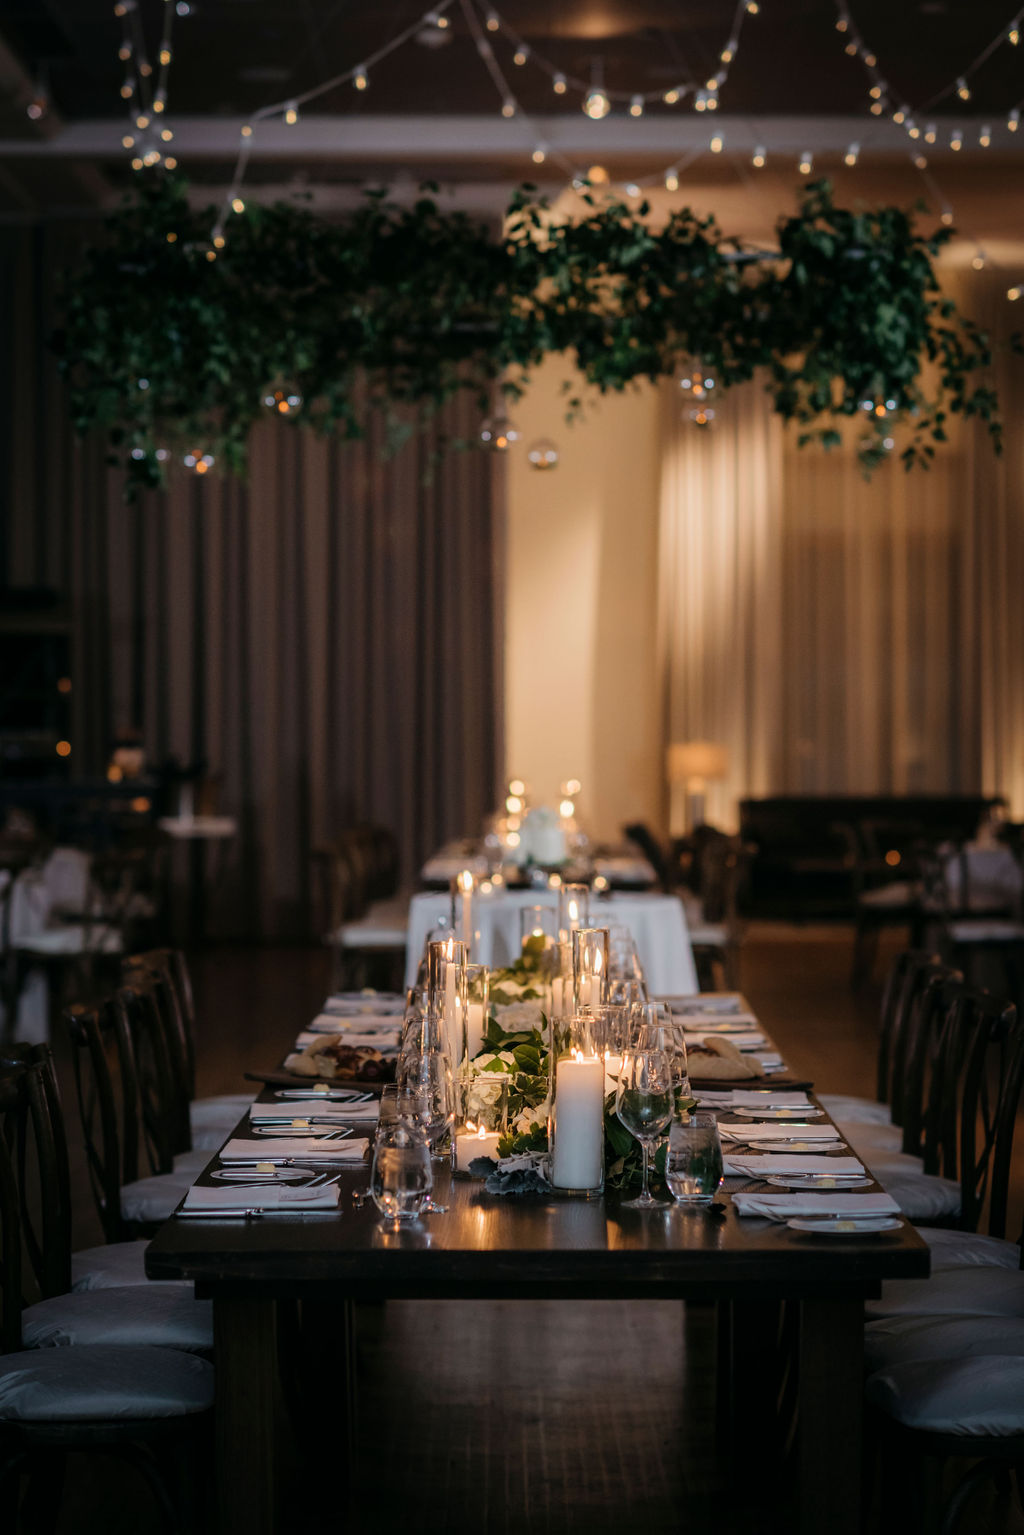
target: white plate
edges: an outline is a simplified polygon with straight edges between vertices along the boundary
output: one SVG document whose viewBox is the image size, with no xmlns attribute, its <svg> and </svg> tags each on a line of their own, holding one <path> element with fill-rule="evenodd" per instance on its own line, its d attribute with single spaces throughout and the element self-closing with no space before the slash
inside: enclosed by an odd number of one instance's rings
<svg viewBox="0 0 1024 1535">
<path fill-rule="evenodd" d="M 800 1232 L 817 1235 L 848 1237 L 882 1233 L 899 1229 L 902 1223 L 900 1219 L 890 1216 L 870 1217 L 840 1217 L 814 1218 L 796 1217 L 785 1222 L 789 1228 Z"/>
<path fill-rule="evenodd" d="M 210 1175 L 213 1180 L 258 1184 L 267 1183 L 303 1181 L 311 1175 L 307 1170 L 279 1169 L 272 1173 L 259 1172 L 251 1169 L 220 1169 L 213 1171 Z"/>
<path fill-rule="evenodd" d="M 752 1136 L 744 1143 L 751 1150 L 767 1153 L 815 1153 L 824 1155 L 830 1151 L 843 1149 L 844 1143 L 838 1141 L 803 1141 L 799 1140 L 785 1141 L 779 1140 L 759 1141 Z"/>
<path fill-rule="evenodd" d="M 766 1122 L 777 1120 L 784 1121 L 796 1120 L 800 1122 L 824 1117 L 824 1111 L 819 1109 L 794 1107 L 774 1108 L 754 1108 L 736 1107 L 731 1110 L 737 1117 L 757 1119 Z"/>
<path fill-rule="evenodd" d="M 872 1179 L 864 1175 L 845 1175 L 808 1174 L 804 1175 L 773 1175 L 764 1177 L 764 1181 L 770 1185 L 783 1189 L 812 1191 L 816 1189 L 829 1188 L 844 1191 L 870 1186 Z"/>
</svg>

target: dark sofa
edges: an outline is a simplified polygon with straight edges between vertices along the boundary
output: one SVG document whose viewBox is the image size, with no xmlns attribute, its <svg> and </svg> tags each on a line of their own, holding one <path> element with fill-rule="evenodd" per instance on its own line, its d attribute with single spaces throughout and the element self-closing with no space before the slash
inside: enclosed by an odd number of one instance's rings
<svg viewBox="0 0 1024 1535">
<path fill-rule="evenodd" d="M 852 917 L 865 871 L 890 868 L 896 875 L 900 863 L 886 864 L 885 853 L 897 852 L 902 861 L 917 843 L 969 838 L 988 809 L 1004 802 L 998 797 L 975 795 L 887 795 L 779 796 L 740 801 L 740 831 L 742 839 L 755 847 L 745 905 L 747 915 L 793 919 Z"/>
</svg>

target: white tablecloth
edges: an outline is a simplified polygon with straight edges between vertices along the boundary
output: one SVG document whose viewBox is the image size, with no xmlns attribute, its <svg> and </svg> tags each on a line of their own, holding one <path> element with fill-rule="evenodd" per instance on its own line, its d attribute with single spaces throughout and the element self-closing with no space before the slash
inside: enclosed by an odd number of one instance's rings
<svg viewBox="0 0 1024 1535">
<path fill-rule="evenodd" d="M 619 893 L 600 899 L 590 898 L 591 926 L 623 925 L 629 928 L 635 940 L 651 995 L 679 995 L 697 992 L 699 988 L 682 905 L 677 897 L 660 894 Z M 529 905 L 557 906 L 557 891 L 543 890 L 504 890 L 488 896 L 474 895 L 473 926 L 481 935 L 472 955 L 472 961 L 496 967 L 510 963 L 520 951 L 520 909 Z M 441 916 L 450 919 L 450 897 L 444 891 L 417 894 L 410 903 L 406 984 L 413 985 L 426 937 Z"/>
</svg>

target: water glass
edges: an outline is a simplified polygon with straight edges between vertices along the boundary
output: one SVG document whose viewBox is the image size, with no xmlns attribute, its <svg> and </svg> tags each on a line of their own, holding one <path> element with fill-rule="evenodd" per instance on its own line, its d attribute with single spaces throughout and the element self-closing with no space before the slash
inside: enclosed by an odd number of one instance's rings
<svg viewBox="0 0 1024 1535">
<path fill-rule="evenodd" d="M 715 1199 L 723 1179 L 723 1157 L 717 1122 L 714 1114 L 709 1112 L 695 1112 L 675 1120 L 670 1128 L 665 1174 L 667 1185 L 677 1203 L 688 1206 L 707 1206 Z"/>
<path fill-rule="evenodd" d="M 433 1186 L 430 1150 L 426 1137 L 418 1125 L 403 1117 L 378 1127 L 370 1180 L 370 1192 L 374 1203 L 383 1216 L 397 1229 L 402 1222 L 416 1219 L 427 1205 Z"/>
<path fill-rule="evenodd" d="M 616 1090 L 616 1113 L 621 1123 L 641 1144 L 643 1163 L 643 1184 L 641 1194 L 635 1199 L 625 1202 L 623 1208 L 638 1209 L 668 1208 L 667 1202 L 655 1199 L 650 1193 L 648 1184 L 650 1149 L 669 1126 L 673 1114 L 674 1100 L 672 1077 L 667 1055 L 649 1041 L 629 1044 L 623 1055 Z"/>
</svg>

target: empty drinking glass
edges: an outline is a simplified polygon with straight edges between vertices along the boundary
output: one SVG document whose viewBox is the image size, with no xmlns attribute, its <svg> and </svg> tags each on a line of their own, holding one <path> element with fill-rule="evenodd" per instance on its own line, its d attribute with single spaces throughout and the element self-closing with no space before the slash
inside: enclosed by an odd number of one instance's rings
<svg viewBox="0 0 1024 1535">
<path fill-rule="evenodd" d="M 421 1128 L 409 1119 L 401 1118 L 378 1127 L 371 1172 L 370 1187 L 371 1197 L 383 1216 L 397 1228 L 402 1222 L 416 1219 L 427 1205 L 433 1185 L 430 1150 L 426 1137 Z"/>
<path fill-rule="evenodd" d="M 714 1199 L 723 1181 L 723 1156 L 716 1118 L 711 1112 L 694 1112 L 674 1120 L 670 1128 L 665 1174 L 669 1189 L 677 1203 L 692 1206 L 709 1205 Z"/>
<path fill-rule="evenodd" d="M 648 1185 L 650 1148 L 668 1127 L 672 1118 L 674 1103 L 673 1086 L 669 1060 L 664 1051 L 643 1042 L 629 1044 L 623 1055 L 616 1091 L 616 1113 L 621 1123 L 641 1144 L 643 1163 L 643 1191 L 636 1199 L 625 1202 L 623 1208 L 640 1209 L 668 1208 L 667 1201 L 657 1200 L 650 1194 Z"/>
</svg>

